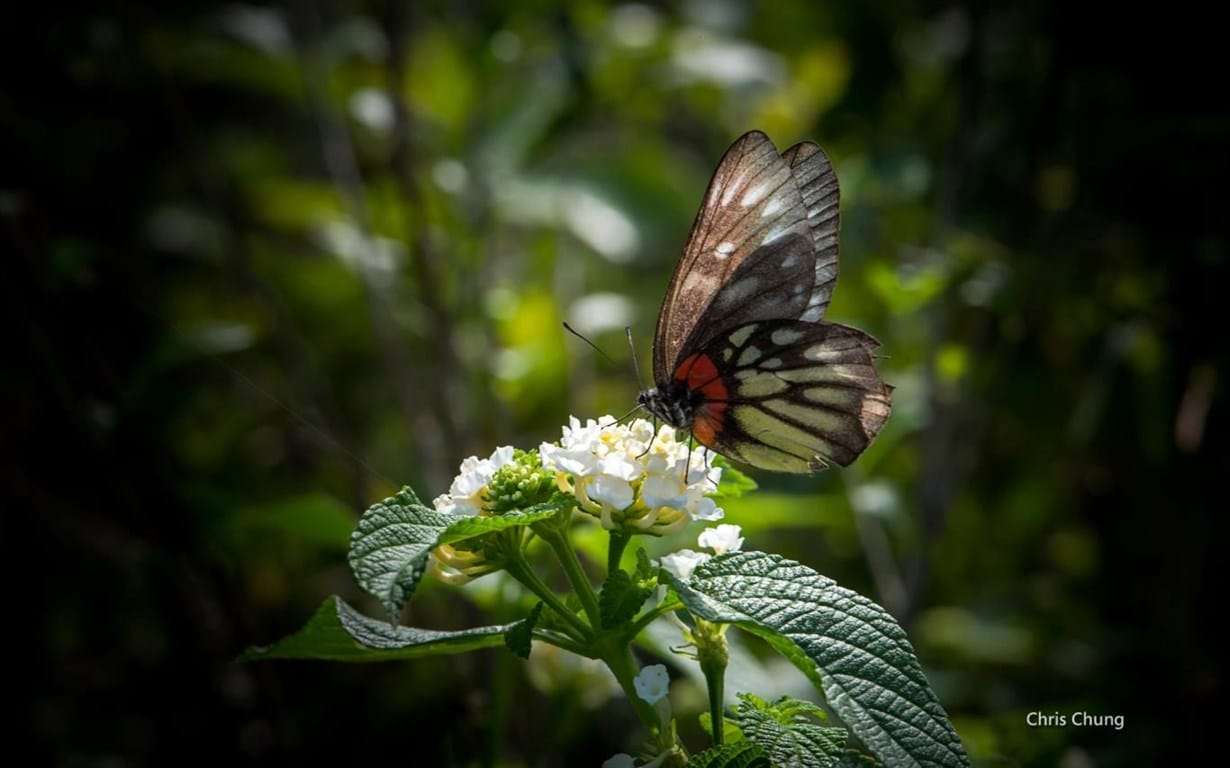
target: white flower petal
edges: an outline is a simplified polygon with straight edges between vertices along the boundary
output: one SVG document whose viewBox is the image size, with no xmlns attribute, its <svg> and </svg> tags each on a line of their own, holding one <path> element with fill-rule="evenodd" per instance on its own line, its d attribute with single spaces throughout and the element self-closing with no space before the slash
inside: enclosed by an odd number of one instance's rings
<svg viewBox="0 0 1230 768">
<path fill-rule="evenodd" d="M 634 679 L 634 684 L 637 694 L 643 699 L 651 704 L 655 704 L 666 696 L 669 691 L 670 680 L 666 667 L 661 664 L 644 667 Z"/>
<path fill-rule="evenodd" d="M 710 548 L 719 555 L 731 552 L 739 552 L 744 542 L 744 538 L 740 536 L 741 532 L 741 526 L 727 524 L 722 524 L 712 528 L 708 528 L 702 531 L 698 538 L 698 546 Z"/>
<path fill-rule="evenodd" d="M 599 462 L 600 471 L 604 474 L 613 476 L 625 480 L 630 481 L 638 479 L 644 472 L 643 467 L 625 455 L 615 454 L 609 454 Z"/>
<path fill-rule="evenodd" d="M 616 510 L 624 510 L 634 502 L 634 491 L 630 483 L 620 478 L 604 474 L 597 476 L 587 490 L 590 499 Z"/>
<path fill-rule="evenodd" d="M 724 510 L 716 505 L 713 499 L 706 496 L 698 496 L 689 500 L 688 511 L 694 519 L 709 522 L 720 520 L 724 518 Z"/>
<path fill-rule="evenodd" d="M 667 474 L 650 474 L 641 485 L 641 496 L 646 505 L 652 508 L 663 506 L 668 506 L 683 509 L 687 501 L 687 490 L 683 485 L 677 475 Z"/>
<path fill-rule="evenodd" d="M 511 446 L 501 446 L 496 448 L 488 460 L 494 471 L 514 462 L 514 448 Z"/>
<path fill-rule="evenodd" d="M 712 557 L 706 553 L 699 553 L 689 549 L 685 549 L 662 557 L 659 562 L 660 567 L 679 579 L 685 581 L 689 580 L 696 567 Z"/>
</svg>

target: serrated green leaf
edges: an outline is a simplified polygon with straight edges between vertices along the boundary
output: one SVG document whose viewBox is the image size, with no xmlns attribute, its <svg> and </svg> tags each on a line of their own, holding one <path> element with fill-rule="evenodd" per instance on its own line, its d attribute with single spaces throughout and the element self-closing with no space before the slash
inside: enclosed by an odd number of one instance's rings
<svg viewBox="0 0 1230 768">
<path fill-rule="evenodd" d="M 379 600 L 388 612 L 392 623 L 396 623 L 402 607 L 410 598 L 425 569 L 429 552 L 441 543 L 451 543 L 547 519 L 564 507 L 563 503 L 550 503 L 503 515 L 475 517 L 443 514 L 423 504 L 411 488 L 405 487 L 394 496 L 372 506 L 364 513 L 351 537 L 349 561 L 356 580 L 363 588 Z"/>
<path fill-rule="evenodd" d="M 765 710 L 746 705 L 740 705 L 737 720 L 745 738 L 759 745 L 768 756 L 774 766 L 796 766 L 800 768 L 835 768 L 841 759 L 848 734 L 844 728 L 823 727 L 809 721 L 781 721 L 772 710 Z"/>
<path fill-rule="evenodd" d="M 543 610 L 543 603 L 538 602 L 526 618 L 513 624 L 505 634 L 504 639 L 506 647 L 513 653 L 524 660 L 529 658 L 531 650 L 533 631 Z"/>
<path fill-rule="evenodd" d="M 348 559 L 356 580 L 364 589 L 377 598 L 389 613 L 391 622 L 395 623 L 402 607 L 412 594 L 425 569 L 428 555 L 445 531 L 458 520 L 455 516 L 443 514 L 422 504 L 412 489 L 405 487 L 394 496 L 372 506 L 364 513 L 351 537 L 351 546 Z"/>
<path fill-rule="evenodd" d="M 829 704 L 858 737 L 887 765 L 944 768 L 969 765 L 968 757 L 945 712 L 932 691 L 904 631 L 883 608 L 806 567 L 777 555 L 751 551 L 718 556 L 699 566 L 686 583 L 667 574 L 689 611 L 706 620 L 734 624 L 761 637 L 799 667 L 825 695 Z"/>
<path fill-rule="evenodd" d="M 599 597 L 599 604 L 602 627 L 608 629 L 620 626 L 634 617 L 651 593 L 652 589 L 643 587 L 635 583 L 628 573 L 620 569 L 610 573 L 602 586 Z"/>
<path fill-rule="evenodd" d="M 714 496 L 715 500 L 720 502 L 741 497 L 757 489 L 759 485 L 750 477 L 734 467 L 721 456 L 716 456 L 714 460 L 715 465 L 722 467 L 722 475 Z"/>
<path fill-rule="evenodd" d="M 436 545 L 452 543 L 479 536 L 520 526 L 524 526 L 553 517 L 557 512 L 575 505 L 575 500 L 542 503 L 522 510 L 511 511 L 500 515 L 461 517 L 449 525 L 436 541 Z"/>
<path fill-rule="evenodd" d="M 737 725 L 730 717 L 723 717 L 723 741 L 726 743 L 732 743 L 745 738 Z M 699 724 L 703 731 L 711 740 L 713 739 L 712 716 L 709 712 L 703 712 L 698 717 Z"/>
<path fill-rule="evenodd" d="M 396 626 L 361 614 L 338 597 L 334 596 L 325 600 L 305 626 L 297 632 L 269 646 L 250 648 L 240 657 L 241 661 L 272 659 L 309 659 L 351 662 L 373 662 L 398 660 L 428 656 L 453 654 L 500 645 L 504 634 L 512 625 L 489 626 L 458 631 L 443 631 Z"/>
<path fill-rule="evenodd" d="M 743 740 L 718 747 L 714 747 L 690 758 L 687 763 L 687 768 L 773 768 L 767 756 L 759 746 L 747 740 Z"/>
</svg>

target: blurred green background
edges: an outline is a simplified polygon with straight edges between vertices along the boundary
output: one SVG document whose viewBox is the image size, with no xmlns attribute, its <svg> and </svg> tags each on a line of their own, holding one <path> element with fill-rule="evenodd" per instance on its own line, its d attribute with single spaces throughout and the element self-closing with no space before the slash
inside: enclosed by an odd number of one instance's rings
<svg viewBox="0 0 1230 768">
<path fill-rule="evenodd" d="M 660 299 L 713 166 L 735 136 L 759 127 L 780 146 L 814 139 L 832 154 L 842 186 L 842 270 L 829 317 L 863 328 L 884 342 L 883 376 L 897 386 L 893 419 L 854 467 L 809 478 L 758 475 L 763 490 L 728 507 L 754 548 L 781 552 L 881 601 L 907 626 L 931 679 L 977 765 L 1086 767 L 1177 763 L 1213 747 L 1213 708 L 1224 692 L 1222 645 L 1214 634 L 1223 527 L 1215 481 L 1227 475 L 1226 219 L 1230 124 L 1213 27 L 1175 8 L 1139 18 L 1038 3 L 993 10 L 980 3 L 561 2 L 377 4 L 307 0 L 282 6 L 95 4 L 77 14 L 34 7 L 8 23 L 0 107 L 6 358 L 3 393 L 4 549 L 17 740 L 41 763 L 88 767 L 380 759 L 383 765 L 590 766 L 636 746 L 632 713 L 593 669 L 539 649 L 528 665 L 502 651 L 391 666 L 231 663 L 241 648 L 290 633 L 332 592 L 370 608 L 345 567 L 346 538 L 360 510 L 404 483 L 438 494 L 463 456 L 555 438 L 568 415 L 622 414 L 636 395 L 621 329 L 631 323 L 644 364 Z M 426 585 L 406 621 L 448 629 L 513 617 L 502 582 L 492 577 L 463 590 Z M 759 695 L 796 692 L 798 682 L 748 642 L 743 677 Z M 1026 728 L 1026 712 L 1124 714 L 1125 729 Z M 618 361 L 611 365 L 560 330 L 564 319 L 591 336 Z M 674 687 L 676 711 L 700 712 L 703 692 L 685 681 Z M 662 546 L 690 546 L 695 530 Z"/>
</svg>

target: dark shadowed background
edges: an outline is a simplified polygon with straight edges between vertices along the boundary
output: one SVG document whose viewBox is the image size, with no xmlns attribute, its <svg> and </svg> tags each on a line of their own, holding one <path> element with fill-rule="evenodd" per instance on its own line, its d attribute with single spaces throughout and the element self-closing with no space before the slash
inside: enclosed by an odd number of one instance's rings
<svg viewBox="0 0 1230 768">
<path fill-rule="evenodd" d="M 1224 694 L 1223 643 L 1214 636 L 1227 461 L 1227 195 L 1230 125 L 1218 28 L 1174 6 L 1136 18 L 1109 11 L 1084 18 L 1066 4 L 990 11 L 981 3 L 434 3 L 386 5 L 308 0 L 286 5 L 94 5 L 85 12 L 32 8 L 6 21 L 0 113 L 0 211 L 6 368 L 0 379 L 9 681 L 14 737 L 40 763 L 79 766 L 231 765 L 373 759 L 396 765 L 591 766 L 636 744 L 632 712 L 599 675 L 566 657 L 537 652 L 527 664 L 502 651 L 385 666 L 231 662 L 243 648 L 293 631 L 330 592 L 369 607 L 344 565 L 348 533 L 361 509 L 407 482 L 432 497 L 466 455 L 554 438 L 569 414 L 623 413 L 635 397 L 621 328 L 631 323 L 646 362 L 656 309 L 713 166 L 736 135 L 760 127 L 782 148 L 806 138 L 832 155 L 843 189 L 842 272 L 829 314 L 882 340 L 884 378 L 897 386 L 895 414 L 874 446 L 853 468 L 808 478 L 759 475 L 763 490 L 728 507 L 753 547 L 794 557 L 885 604 L 907 627 L 933 683 L 977 765 L 1080 767 L 1177 764 L 1220 742 L 1211 710 Z M 441 629 L 512 617 L 498 577 L 462 590 L 427 584 L 406 620 Z M 1026 728 L 1027 712 L 1124 714 L 1125 728 Z M 704 694 L 684 680 L 673 693 L 694 744 Z M 560 331 L 566 318 L 612 354 L 614 366 Z M 790 690 L 791 678 L 765 659 L 762 696 Z"/>
</svg>

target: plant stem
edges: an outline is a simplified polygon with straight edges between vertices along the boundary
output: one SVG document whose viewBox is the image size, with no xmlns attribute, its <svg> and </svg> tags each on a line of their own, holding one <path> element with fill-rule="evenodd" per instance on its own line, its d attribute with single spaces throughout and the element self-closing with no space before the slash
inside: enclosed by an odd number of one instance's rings
<svg viewBox="0 0 1230 768">
<path fill-rule="evenodd" d="M 705 669 L 706 665 L 702 665 L 707 684 L 711 722 L 713 746 L 722 746 L 724 741 L 724 666 L 713 669 Z"/>
<path fill-rule="evenodd" d="M 607 569 L 608 575 L 619 569 L 623 553 L 631 539 L 631 534 L 622 530 L 611 531 L 608 546 Z"/>
<path fill-rule="evenodd" d="M 624 636 L 630 641 L 656 619 L 667 614 L 678 610 L 683 607 L 683 603 L 676 601 L 666 601 L 647 612 L 641 616 L 624 630 Z"/>
<path fill-rule="evenodd" d="M 505 566 L 506 571 L 558 614 L 573 631 L 578 641 L 587 642 L 592 635 L 592 630 L 581 621 L 537 575 L 522 555 L 518 554 L 507 559 Z"/>
<path fill-rule="evenodd" d="M 593 658 L 593 651 L 589 650 L 576 642 L 572 637 L 563 633 L 536 627 L 533 631 L 533 638 L 586 658 Z"/>
<path fill-rule="evenodd" d="M 543 530 L 538 533 L 555 553 L 561 564 L 569 581 L 580 600 L 592 627 L 596 630 L 601 628 L 601 615 L 596 593 L 577 556 L 564 530 L 551 529 L 544 535 Z"/>
<path fill-rule="evenodd" d="M 635 688 L 634 680 L 638 671 L 637 663 L 628 644 L 619 644 L 619 646 L 603 656 L 603 660 L 613 673 L 643 724 L 656 736 L 662 727 L 655 707 L 640 697 Z"/>
</svg>

